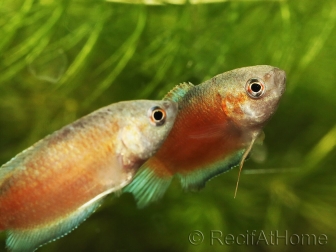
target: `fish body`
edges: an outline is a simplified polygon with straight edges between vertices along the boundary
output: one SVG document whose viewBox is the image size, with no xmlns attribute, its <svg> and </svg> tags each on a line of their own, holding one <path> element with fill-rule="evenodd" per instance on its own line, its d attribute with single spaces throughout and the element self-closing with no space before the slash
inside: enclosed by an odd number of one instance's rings
<svg viewBox="0 0 336 252">
<path fill-rule="evenodd" d="M 254 142 L 260 134 L 264 125 L 275 111 L 285 88 L 285 72 L 272 66 L 255 66 L 237 69 L 218 75 L 199 85 L 195 86 L 190 83 L 184 83 L 178 86 L 168 93 L 164 99 L 178 102 L 179 111 L 173 127 L 165 141 L 156 154 L 144 163 L 132 182 L 123 190 L 134 194 L 139 207 L 143 207 L 149 203 L 161 197 L 166 190 L 175 174 L 180 180 L 183 188 L 189 190 L 197 190 L 203 187 L 208 180 L 215 176 L 236 166 L 245 159 Z"/>
<path fill-rule="evenodd" d="M 40 245 L 68 233 L 88 217 L 100 204 L 105 195 L 119 190 L 131 181 L 138 168 L 156 151 L 167 135 L 173 124 L 177 113 L 177 103 L 168 101 L 152 101 L 140 100 L 136 101 L 121 102 L 102 108 L 66 126 L 43 139 L 18 155 L 0 168 L 0 230 L 9 230 L 9 236 L 7 240 L 7 247 L 12 251 L 32 251 Z"/>
</svg>

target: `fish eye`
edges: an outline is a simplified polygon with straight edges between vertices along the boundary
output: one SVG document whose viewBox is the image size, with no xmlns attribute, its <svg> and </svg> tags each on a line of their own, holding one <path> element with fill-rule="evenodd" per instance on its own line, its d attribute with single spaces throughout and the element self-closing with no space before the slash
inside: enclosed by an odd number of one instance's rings
<svg viewBox="0 0 336 252">
<path fill-rule="evenodd" d="M 149 115 L 151 123 L 156 126 L 160 126 L 164 124 L 165 122 L 166 117 L 166 113 L 165 110 L 157 106 L 153 107 L 149 110 Z"/>
<path fill-rule="evenodd" d="M 246 84 L 246 91 L 248 95 L 252 98 L 259 98 L 264 94 L 265 90 L 265 86 L 262 81 L 261 81 L 258 79 L 253 78 L 253 79 L 248 80 Z"/>
</svg>

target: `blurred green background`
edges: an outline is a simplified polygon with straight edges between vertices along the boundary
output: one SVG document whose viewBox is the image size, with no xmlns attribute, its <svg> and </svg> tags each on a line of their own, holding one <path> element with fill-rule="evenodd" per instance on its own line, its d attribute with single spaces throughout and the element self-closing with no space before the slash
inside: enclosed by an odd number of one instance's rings
<svg viewBox="0 0 336 252">
<path fill-rule="evenodd" d="M 250 65 L 267 64 L 283 68 L 287 73 L 287 89 L 277 112 L 265 129 L 266 138 L 264 151 L 267 155 L 265 162 L 247 161 L 244 167 L 237 198 L 233 199 L 238 172 L 238 168 L 212 180 L 198 193 L 184 193 L 175 180 L 162 200 L 142 210 L 138 210 L 131 195 L 125 194 L 118 198 L 110 196 L 99 210 L 77 229 L 65 237 L 42 247 L 40 252 L 95 251 L 100 252 L 125 251 L 336 251 L 336 147 L 336 86 L 335 82 L 336 56 L 336 4 L 335 0 L 313 1 L 229 1 L 205 4 L 155 5 L 117 3 L 94 0 L 0 0 L 0 164 L 4 163 L 39 139 L 97 108 L 122 100 L 139 99 L 159 99 L 178 83 L 188 81 L 197 84 L 227 70 Z M 222 231 L 222 243 L 227 234 L 237 235 L 265 231 L 269 244 L 262 242 L 257 245 L 221 245 L 216 239 L 211 246 L 210 230 Z M 327 245 L 292 245 L 281 238 L 278 245 L 270 245 L 270 231 L 281 235 L 304 234 L 327 235 Z M 193 246 L 187 238 L 194 229 L 204 233 L 204 242 Z M 5 247 L 5 232 L 0 233 L 0 251 Z"/>
</svg>

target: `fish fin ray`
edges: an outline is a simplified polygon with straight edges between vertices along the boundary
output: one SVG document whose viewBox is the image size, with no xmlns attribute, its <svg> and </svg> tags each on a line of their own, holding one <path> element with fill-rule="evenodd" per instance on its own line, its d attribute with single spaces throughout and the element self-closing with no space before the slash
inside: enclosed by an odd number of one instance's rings
<svg viewBox="0 0 336 252">
<path fill-rule="evenodd" d="M 235 193 L 234 194 L 234 198 L 236 197 L 239 183 L 241 171 L 242 171 L 243 165 L 245 161 L 249 156 L 249 154 L 252 148 L 255 141 L 260 133 L 257 133 L 257 134 L 252 140 L 250 144 L 245 151 L 242 156 L 241 161 L 239 165 L 239 170 L 238 177 L 236 185 Z M 261 139 L 262 142 L 265 136 L 263 132 L 262 131 L 263 135 L 260 137 Z"/>
<path fill-rule="evenodd" d="M 177 102 L 182 98 L 183 98 L 186 93 L 195 86 L 191 83 L 184 82 L 176 86 L 171 90 L 167 93 L 163 99 L 163 100 L 167 100 Z"/>
<path fill-rule="evenodd" d="M 142 208 L 155 201 L 163 197 L 163 196 L 170 184 L 172 180 L 172 176 L 165 177 L 161 177 L 157 175 L 151 167 L 146 162 L 140 169 L 136 174 L 132 182 L 123 189 L 123 192 L 129 192 L 133 194 L 136 200 L 138 208 Z"/>
<path fill-rule="evenodd" d="M 101 204 L 101 200 L 94 202 L 87 206 L 78 208 L 75 212 L 68 215 L 65 219 L 63 218 L 55 223 L 45 225 L 36 227 L 32 229 L 22 230 L 9 230 L 8 235 L 6 242 L 6 247 L 12 252 L 28 252 L 35 251 L 39 247 L 45 244 L 58 239 L 66 235 L 76 228 L 90 216 Z"/>
<path fill-rule="evenodd" d="M 263 145 L 263 142 L 265 138 L 265 134 L 263 130 L 261 130 L 259 134 L 257 136 L 255 140 L 254 145 L 256 144 L 261 145 Z"/>
<path fill-rule="evenodd" d="M 177 176 L 179 177 L 182 188 L 187 191 L 198 191 L 205 187 L 206 182 L 219 175 L 230 170 L 239 165 L 244 152 L 244 149 L 228 157 L 223 160 L 217 162 L 212 165 L 206 167 L 202 167 L 190 173 L 183 174 L 179 173 Z"/>
</svg>

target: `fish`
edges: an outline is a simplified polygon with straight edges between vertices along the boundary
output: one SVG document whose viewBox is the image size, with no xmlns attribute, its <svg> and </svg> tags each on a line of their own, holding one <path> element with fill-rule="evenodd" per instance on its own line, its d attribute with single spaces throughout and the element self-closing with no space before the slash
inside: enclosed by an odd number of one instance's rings
<svg viewBox="0 0 336 252">
<path fill-rule="evenodd" d="M 134 195 L 138 207 L 142 208 L 162 197 L 169 186 L 173 178 L 177 176 L 184 191 L 197 191 L 203 188 L 207 181 L 239 165 L 241 170 L 243 164 L 255 142 L 263 142 L 263 128 L 277 108 L 286 86 L 286 75 L 284 71 L 276 67 L 265 65 L 259 65 L 235 69 L 218 75 L 196 86 L 190 83 L 182 83 L 170 91 L 163 99 L 177 102 L 179 111 L 174 124 L 168 136 L 158 151 L 141 166 L 131 183 L 122 190 Z"/>
<path fill-rule="evenodd" d="M 172 127 L 178 111 L 177 103 L 170 101 L 137 100 L 120 102 L 99 109 L 64 127 L 41 140 L 12 159 L 0 168 L 0 231 L 8 230 L 6 244 L 7 248 L 12 252 L 33 251 L 42 245 L 63 236 L 73 230 L 93 213 L 101 204 L 104 197 L 113 192 L 118 192 L 131 181 L 137 170 L 148 158 L 154 154 L 162 143 Z"/>
</svg>

